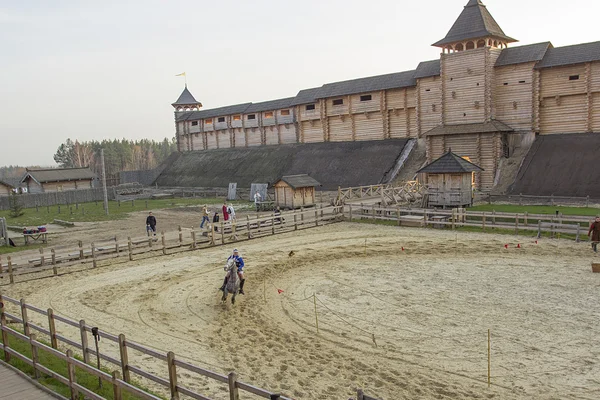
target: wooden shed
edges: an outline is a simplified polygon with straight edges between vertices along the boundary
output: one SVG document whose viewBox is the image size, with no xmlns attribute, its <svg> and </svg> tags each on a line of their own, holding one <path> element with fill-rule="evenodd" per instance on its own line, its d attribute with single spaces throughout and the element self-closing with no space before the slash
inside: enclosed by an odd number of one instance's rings
<svg viewBox="0 0 600 400">
<path fill-rule="evenodd" d="M 9 196 L 14 188 L 14 186 L 12 183 L 1 180 L 0 181 L 0 196 Z"/>
<path fill-rule="evenodd" d="M 87 167 L 80 168 L 70 168 L 32 169 L 28 169 L 25 177 L 21 180 L 21 184 L 24 185 L 29 193 L 58 192 L 70 190 L 87 189 L 93 188 L 93 182 L 97 176 Z"/>
<path fill-rule="evenodd" d="M 275 205 L 284 208 L 289 208 L 291 209 L 315 205 L 316 194 L 315 193 L 315 187 L 320 186 L 320 183 L 305 173 L 301 175 L 296 175 L 284 176 L 273 185 L 275 189 Z"/>
<path fill-rule="evenodd" d="M 428 200 L 428 205 L 435 207 L 462 207 L 472 205 L 474 178 L 474 173 L 483 171 L 482 168 L 455 154 L 450 150 L 441 157 L 426 166 L 418 171 L 427 188 Z"/>
</svg>

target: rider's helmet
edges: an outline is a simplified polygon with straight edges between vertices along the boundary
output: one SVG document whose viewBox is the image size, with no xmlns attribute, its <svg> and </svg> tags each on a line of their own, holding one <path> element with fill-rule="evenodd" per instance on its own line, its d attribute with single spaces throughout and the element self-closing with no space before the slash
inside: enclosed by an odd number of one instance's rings
<svg viewBox="0 0 600 400">
<path fill-rule="evenodd" d="M 239 254 L 238 250 L 236 247 L 233 251 L 234 256 L 237 252 Z"/>
</svg>

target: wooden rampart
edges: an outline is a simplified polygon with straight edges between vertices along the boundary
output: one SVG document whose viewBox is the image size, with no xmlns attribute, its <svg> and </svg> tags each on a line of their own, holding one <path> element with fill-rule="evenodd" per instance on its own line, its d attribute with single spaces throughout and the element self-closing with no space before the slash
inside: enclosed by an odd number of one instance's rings
<svg viewBox="0 0 600 400">
<path fill-rule="evenodd" d="M 33 278 L 48 277 L 90 268 L 96 268 L 104 261 L 113 262 L 117 259 L 132 261 L 146 255 L 164 255 L 233 243 L 240 241 L 320 226 L 342 220 L 342 206 L 337 206 L 304 209 L 285 212 L 280 215 L 271 214 L 238 220 L 232 223 L 221 223 L 216 226 L 210 225 L 208 230 L 182 229 L 180 226 L 178 231 L 157 233 L 158 236 L 121 239 L 116 238 L 110 241 L 92 243 L 86 246 L 80 241 L 77 247 L 67 246 L 40 248 L 37 253 L 27 252 L 9 256 L 0 256 L 0 286 Z"/>
</svg>

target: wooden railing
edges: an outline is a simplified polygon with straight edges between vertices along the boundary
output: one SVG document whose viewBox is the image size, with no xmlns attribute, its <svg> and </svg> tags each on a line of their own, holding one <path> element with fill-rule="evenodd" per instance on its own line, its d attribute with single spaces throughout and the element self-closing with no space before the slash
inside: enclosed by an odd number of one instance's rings
<svg viewBox="0 0 600 400">
<path fill-rule="evenodd" d="M 578 242 L 581 238 L 582 234 L 585 235 L 593 217 L 588 216 L 558 215 L 547 214 L 511 213 L 471 211 L 464 209 L 443 210 L 421 209 L 412 209 L 350 204 L 345 207 L 344 215 L 348 220 L 365 219 L 395 221 L 400 225 L 405 224 L 426 227 L 449 227 L 453 229 L 460 227 L 473 227 L 480 228 L 484 231 L 496 229 L 514 230 L 517 235 L 521 231 L 530 231 L 537 232 L 537 236 L 541 237 L 544 233 L 549 234 L 553 238 L 560 234 L 573 235 Z"/>
<path fill-rule="evenodd" d="M 226 375 L 211 371 L 177 358 L 173 352 L 164 352 L 152 349 L 128 339 L 123 334 L 117 335 L 90 326 L 83 320 L 77 321 L 55 314 L 52 309 L 44 310 L 26 303 L 24 299 L 18 300 L 0 294 L 0 324 L 2 336 L 2 346 L 5 361 L 9 362 L 13 356 L 34 368 L 36 380 L 43 374 L 50 376 L 69 387 L 72 399 L 77 399 L 80 393 L 87 399 L 104 400 L 105 398 L 77 383 L 75 373 L 76 369 L 82 370 L 113 386 L 113 399 L 121 400 L 123 391 L 128 392 L 141 399 L 160 400 L 160 398 L 146 390 L 138 388 L 133 384 L 132 375 L 148 379 L 168 391 L 171 399 L 179 399 L 180 394 L 199 400 L 211 400 L 210 398 L 191 389 L 178 382 L 178 374 L 183 372 L 196 374 L 225 384 L 232 399 L 239 399 L 239 391 L 255 394 L 262 398 L 274 400 L 291 400 L 279 394 L 239 381 L 236 373 L 232 372 Z M 139 352 L 156 361 L 167 362 L 163 377 L 156 375 L 130 363 L 128 355 L 129 349 Z M 101 338 L 114 343 L 119 348 L 119 358 L 98 352 L 89 346 L 88 339 L 93 332 L 97 333 Z M 66 362 L 68 373 L 64 376 L 41 364 L 38 355 L 40 349 Z M 72 329 L 78 330 L 79 342 L 67 338 L 56 331 L 56 321 L 61 323 Z M 10 344 L 15 338 L 30 343 L 32 358 L 20 353 Z M 91 357 L 98 358 L 118 368 L 110 374 L 91 365 Z M 39 314 L 48 320 L 47 328 L 34 324 L 28 316 L 29 311 Z M 9 324 L 22 324 L 23 333 L 9 327 Z M 48 345 L 37 339 L 40 334 L 47 338 Z M 82 361 L 74 357 L 74 350 L 81 355 Z M 11 313 L 5 309 L 11 306 L 18 310 Z"/>
<path fill-rule="evenodd" d="M 167 255 L 185 251 L 189 251 L 298 230 L 310 228 L 341 221 L 342 217 L 342 206 L 331 206 L 296 210 L 282 213 L 281 215 L 269 214 L 226 223 L 222 222 L 216 225 L 210 224 L 207 231 L 180 228 L 176 231 L 159 233 L 157 237 L 145 237 L 121 239 L 115 238 L 109 241 L 97 242 L 85 245 L 80 241 L 77 247 L 67 246 L 40 248 L 37 253 L 25 252 L 21 254 L 0 257 L 0 285 L 11 284 L 19 277 L 27 280 L 26 276 L 34 275 L 37 279 L 42 273 L 46 276 L 54 276 L 83 269 L 98 267 L 102 261 L 120 259 L 132 261 L 147 253 Z"/>
<path fill-rule="evenodd" d="M 339 188 L 335 204 L 340 205 L 352 202 L 356 202 L 362 200 L 372 199 L 381 200 L 381 203 L 387 205 L 403 203 L 410 203 L 421 200 L 425 189 L 420 185 L 418 181 L 409 181 L 399 185 L 386 184 L 343 188 Z"/>
</svg>

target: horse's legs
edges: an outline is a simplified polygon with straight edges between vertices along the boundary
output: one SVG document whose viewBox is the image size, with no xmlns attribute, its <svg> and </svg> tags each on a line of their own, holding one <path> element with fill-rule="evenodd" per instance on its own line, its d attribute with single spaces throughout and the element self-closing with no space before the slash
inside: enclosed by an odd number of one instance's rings
<svg viewBox="0 0 600 400">
<path fill-rule="evenodd" d="M 222 302 L 225 302 L 227 298 L 228 294 L 227 290 L 224 290 L 223 292 L 222 299 L 221 297 Z"/>
<path fill-rule="evenodd" d="M 232 300 L 231 301 L 233 306 L 235 303 L 236 293 L 234 292 L 232 296 Z"/>
</svg>

